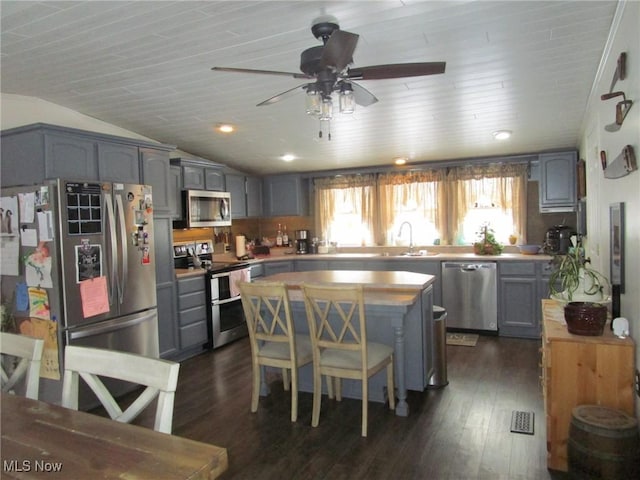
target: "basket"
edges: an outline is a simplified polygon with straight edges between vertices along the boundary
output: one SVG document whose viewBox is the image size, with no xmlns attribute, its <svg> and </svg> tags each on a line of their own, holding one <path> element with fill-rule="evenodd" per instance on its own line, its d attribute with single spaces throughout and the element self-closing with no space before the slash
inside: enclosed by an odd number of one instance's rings
<svg viewBox="0 0 640 480">
<path fill-rule="evenodd" d="M 607 307 L 601 304 L 592 302 L 569 302 L 564 309 L 564 315 L 569 333 L 587 336 L 597 336 L 602 335 L 607 318 Z"/>
</svg>

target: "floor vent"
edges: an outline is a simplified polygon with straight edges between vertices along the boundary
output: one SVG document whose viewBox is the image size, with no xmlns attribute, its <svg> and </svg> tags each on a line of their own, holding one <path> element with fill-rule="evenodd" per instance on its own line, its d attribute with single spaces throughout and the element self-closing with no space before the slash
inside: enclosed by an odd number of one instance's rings
<svg viewBox="0 0 640 480">
<path fill-rule="evenodd" d="M 534 435 L 534 412 L 518 411 L 512 411 L 511 428 L 511 432 L 516 433 L 520 433 Z"/>
</svg>

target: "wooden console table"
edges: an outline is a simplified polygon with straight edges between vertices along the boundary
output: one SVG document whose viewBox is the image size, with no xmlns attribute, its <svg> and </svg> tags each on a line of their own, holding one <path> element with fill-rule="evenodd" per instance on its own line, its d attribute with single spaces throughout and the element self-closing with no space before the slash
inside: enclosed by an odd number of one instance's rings
<svg viewBox="0 0 640 480">
<path fill-rule="evenodd" d="M 574 406 L 585 404 L 596 404 L 618 409 L 634 416 L 634 341 L 630 338 L 621 339 L 613 335 L 608 322 L 602 336 L 585 336 L 570 334 L 565 324 L 563 306 L 554 300 L 542 299 L 543 322 L 542 353 L 542 382 L 546 419 L 547 443 L 547 468 L 564 471 L 568 471 L 567 444 L 572 413 Z"/>
</svg>

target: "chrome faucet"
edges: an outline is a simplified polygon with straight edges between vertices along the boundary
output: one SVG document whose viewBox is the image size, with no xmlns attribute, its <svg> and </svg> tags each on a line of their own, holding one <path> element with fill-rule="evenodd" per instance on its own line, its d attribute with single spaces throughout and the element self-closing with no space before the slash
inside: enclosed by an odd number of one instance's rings
<svg viewBox="0 0 640 480">
<path fill-rule="evenodd" d="M 409 252 L 412 253 L 414 248 L 413 241 L 412 226 L 410 222 L 406 221 L 403 221 L 399 228 L 398 235 L 399 236 L 401 236 L 402 232 L 402 230 L 405 224 L 409 226 L 410 234 Z"/>
</svg>

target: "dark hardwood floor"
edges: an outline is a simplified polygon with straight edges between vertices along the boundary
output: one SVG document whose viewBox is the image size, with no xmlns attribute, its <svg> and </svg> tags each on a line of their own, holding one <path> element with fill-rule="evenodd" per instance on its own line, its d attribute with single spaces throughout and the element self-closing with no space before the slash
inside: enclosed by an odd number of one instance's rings
<svg viewBox="0 0 640 480">
<path fill-rule="evenodd" d="M 299 393 L 299 417 L 296 423 L 290 422 L 290 395 L 283 391 L 280 377 L 275 374 L 269 378 L 271 396 L 261 398 L 257 414 L 250 413 L 250 350 L 248 340 L 243 339 L 217 350 L 203 354 L 182 363 L 175 405 L 173 434 L 226 447 L 229 455 L 229 468 L 222 479 L 488 479 L 530 480 L 537 479 L 563 479 L 566 475 L 546 470 L 545 421 L 540 383 L 539 341 L 481 336 L 476 347 L 447 346 L 449 385 L 441 389 L 409 393 L 410 416 L 398 418 L 386 405 L 370 402 L 369 407 L 369 429 L 367 439 L 360 436 L 361 401 L 346 399 L 338 403 L 323 396 L 320 423 L 317 428 L 310 427 L 312 400 L 311 393 Z M 509 432 L 513 410 L 532 411 L 535 415 L 534 435 Z"/>
</svg>

